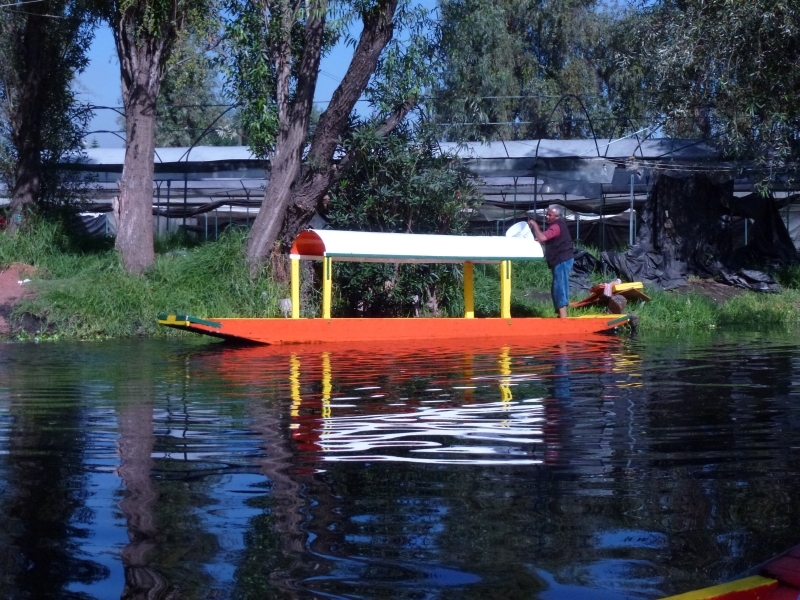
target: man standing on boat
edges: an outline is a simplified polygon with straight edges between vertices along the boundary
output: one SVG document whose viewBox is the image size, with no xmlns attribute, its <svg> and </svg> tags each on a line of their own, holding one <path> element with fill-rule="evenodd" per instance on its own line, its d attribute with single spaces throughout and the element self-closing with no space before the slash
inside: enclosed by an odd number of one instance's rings
<svg viewBox="0 0 800 600">
<path fill-rule="evenodd" d="M 528 223 L 532 230 L 535 238 L 538 242 L 543 244 L 545 258 L 553 276 L 551 291 L 554 307 L 560 318 L 566 318 L 569 301 L 569 276 L 574 264 L 574 246 L 564 218 L 562 208 L 557 205 L 552 205 L 547 208 L 545 219 L 547 226 L 544 233 L 535 221 L 535 214 L 528 218 Z"/>
</svg>

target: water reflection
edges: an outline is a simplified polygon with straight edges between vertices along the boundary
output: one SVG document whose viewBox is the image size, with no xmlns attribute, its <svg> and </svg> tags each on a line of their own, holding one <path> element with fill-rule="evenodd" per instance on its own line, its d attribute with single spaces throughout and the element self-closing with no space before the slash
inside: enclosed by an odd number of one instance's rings
<svg viewBox="0 0 800 600">
<path fill-rule="evenodd" d="M 602 354 L 613 366 L 618 339 L 599 336 L 578 342 L 558 342 L 538 348 L 513 348 L 507 345 L 468 349 L 448 347 L 421 352 L 414 348 L 354 347 L 334 350 L 311 347 L 290 351 L 264 347 L 225 349 L 220 355 L 206 358 L 225 363 L 218 369 L 226 374 L 232 385 L 249 384 L 253 389 L 266 384 L 263 371 L 285 371 L 290 392 L 289 427 L 296 447 L 307 460 L 371 462 L 379 461 L 444 464 L 532 465 L 542 463 L 556 454 L 559 441 L 552 433 L 557 429 L 555 400 L 570 399 L 570 361 L 581 363 L 581 357 L 590 357 L 593 365 Z M 458 352 L 460 372 L 448 372 L 449 364 Z M 595 367 L 582 366 L 583 372 L 591 372 Z"/>
<path fill-rule="evenodd" d="M 800 431 L 800 347 L 793 336 L 715 334 L 707 338 L 591 339 L 580 341 L 429 348 L 369 346 L 272 348 L 144 341 L 104 344 L 0 344 L 0 597 L 105 598 L 353 598 L 658 598 L 733 575 L 798 542 Z"/>
</svg>

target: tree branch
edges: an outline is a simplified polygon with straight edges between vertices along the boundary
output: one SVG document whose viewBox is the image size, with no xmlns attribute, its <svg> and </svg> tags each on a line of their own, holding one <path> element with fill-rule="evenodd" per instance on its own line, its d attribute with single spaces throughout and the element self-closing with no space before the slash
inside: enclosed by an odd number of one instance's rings
<svg viewBox="0 0 800 600">
<path fill-rule="evenodd" d="M 393 36 L 393 18 L 398 0 L 382 0 L 369 12 L 363 15 L 363 31 L 346 74 L 334 92 L 329 106 L 320 116 L 311 145 L 307 163 L 313 168 L 317 165 L 329 163 L 337 146 L 339 134 L 344 128 L 356 102 L 364 91 L 375 68 L 381 53 Z"/>
<path fill-rule="evenodd" d="M 341 177 L 355 164 L 355 153 L 348 153 L 336 164 L 331 164 L 326 170 L 318 170 L 302 181 L 295 191 L 295 205 L 307 211 L 313 211 L 319 208 L 319 204 L 330 187 L 341 179 Z M 396 108 L 374 132 L 376 138 L 382 138 L 388 136 L 405 118 L 415 105 L 417 100 L 415 96 Z"/>
</svg>

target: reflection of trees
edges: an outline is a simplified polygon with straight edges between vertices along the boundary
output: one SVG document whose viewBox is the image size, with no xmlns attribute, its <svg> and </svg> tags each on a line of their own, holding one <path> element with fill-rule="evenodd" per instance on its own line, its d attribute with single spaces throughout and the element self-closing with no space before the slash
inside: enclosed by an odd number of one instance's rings
<svg viewBox="0 0 800 600">
<path fill-rule="evenodd" d="M 535 572 L 542 568 L 564 584 L 596 586 L 594 567 L 606 561 L 622 571 L 616 584 L 635 593 L 651 593 L 657 587 L 686 591 L 699 582 L 686 580 L 704 571 L 707 582 L 730 577 L 797 542 L 800 508 L 790 500 L 800 492 L 795 460 L 777 464 L 779 472 L 759 472 L 759 460 L 773 467 L 771 448 L 787 448 L 792 442 L 785 409 L 793 371 L 788 359 L 767 365 L 753 353 L 738 363 L 716 363 L 713 353 L 694 357 L 691 346 L 664 356 L 639 356 L 623 348 L 607 354 L 529 359 L 543 379 L 510 389 L 516 398 L 543 395 L 548 415 L 548 448 L 560 444 L 559 454 L 540 467 L 467 467 L 447 468 L 379 463 L 368 465 L 340 464 L 308 482 L 311 548 L 340 566 L 331 569 L 349 572 L 349 578 L 317 578 L 312 585 L 326 593 L 376 594 L 376 590 L 391 589 L 396 597 L 412 597 L 427 576 L 413 565 L 439 565 L 479 575 L 481 582 L 432 593 L 435 597 L 526 597 L 547 585 Z M 732 456 L 753 457 L 744 474 L 734 473 L 741 465 L 724 462 Z M 511 375 L 527 359 L 511 357 Z M 445 379 L 428 369 L 425 381 Z M 498 370 L 503 376 L 507 358 L 500 357 Z M 414 371 L 402 362 L 391 368 Z M 750 434 L 739 438 L 742 425 Z M 683 385 L 688 371 L 690 386 Z"/>
<path fill-rule="evenodd" d="M 205 466 L 189 458 L 186 438 L 175 435 L 156 435 L 154 428 L 154 412 L 156 408 L 156 383 L 167 377 L 167 411 L 159 411 L 159 427 L 168 433 L 174 428 L 185 432 L 193 428 L 192 413 L 186 402 L 186 377 L 184 357 L 177 356 L 167 369 L 146 352 L 134 352 L 108 374 L 116 385 L 119 465 L 117 472 L 124 488 L 119 507 L 125 517 L 130 542 L 122 549 L 121 556 L 125 572 L 125 588 L 121 597 L 128 599 L 149 599 L 179 595 L 181 599 L 205 598 L 210 577 L 202 566 L 219 549 L 214 536 L 204 531 L 203 522 L 195 515 L 195 508 L 204 502 L 203 490 L 212 483 L 201 477 L 194 477 L 196 470 L 203 470 Z M 154 452 L 167 458 L 152 459 Z M 176 407 L 172 408 L 173 399 L 177 400 Z"/>
<path fill-rule="evenodd" d="M 34 346 L 0 344 L 0 403 L 6 411 L 0 425 L 7 433 L 0 464 L 0 595 L 4 598 L 81 598 L 81 594 L 67 591 L 70 583 L 90 583 L 108 576 L 107 569 L 94 561 L 81 557 L 79 543 L 84 531 L 83 524 L 92 518 L 86 505 L 87 491 L 83 465 L 86 443 L 84 409 L 81 405 L 82 392 L 79 375 L 64 367 L 69 361 L 61 354 L 48 354 L 48 364 L 41 363 L 41 355 Z"/>
<path fill-rule="evenodd" d="M 153 397 L 145 391 L 141 396 L 123 399 L 117 413 L 119 432 L 118 448 L 120 463 L 117 472 L 124 486 L 124 497 L 118 505 L 126 519 L 130 543 L 122 549 L 121 556 L 125 571 L 125 587 L 121 598 L 139 599 L 158 598 L 167 588 L 167 582 L 157 570 L 150 567 L 150 559 L 159 542 L 160 533 L 156 525 L 154 506 L 158 498 L 158 492 L 150 474 L 153 468 L 152 453 L 155 442 L 153 427 Z"/>
<path fill-rule="evenodd" d="M 715 355 L 713 342 L 669 339 L 669 345 L 624 343 L 589 348 L 509 349 L 507 356 L 461 352 L 436 357 L 423 353 L 370 355 L 331 350 L 331 380 L 325 384 L 325 352 L 310 349 L 237 356 L 238 364 L 218 361 L 201 369 L 230 378 L 228 393 L 246 398 L 252 428 L 264 444 L 260 468 L 269 480 L 263 496 L 250 502 L 264 511 L 251 521 L 236 573 L 237 598 L 302 595 L 303 586 L 322 593 L 371 597 L 531 598 L 549 585 L 540 571 L 547 571 L 557 583 L 595 587 L 602 578 L 594 569 L 612 565 L 620 575 L 608 584 L 644 596 L 699 587 L 691 578 L 723 579 L 795 543 L 799 524 L 797 455 L 785 450 L 796 442 L 797 424 L 790 426 L 790 397 L 796 349 L 771 362 L 744 347 L 740 363 Z M 547 422 L 544 446 L 556 450 L 538 467 L 325 463 L 323 472 L 314 472 L 325 444 L 326 395 L 348 395 L 363 385 L 377 385 L 414 403 L 428 387 L 460 386 L 471 376 L 481 377 L 478 388 L 452 394 L 451 402 L 497 401 L 510 392 L 510 403 L 541 397 Z M 386 401 L 362 399 L 356 412 L 398 411 Z M 448 587 L 435 568 L 480 580 Z M 300 356 L 300 376 L 291 374 L 290 351 Z M 536 377 L 514 379 L 520 373 L 533 373 Z"/>
<path fill-rule="evenodd" d="M 650 461 L 639 468 L 646 492 L 644 510 L 661 515 L 662 527 L 669 532 L 670 578 L 674 590 L 687 589 L 681 580 L 697 569 L 706 574 L 708 582 L 728 578 L 799 542 L 800 506 L 791 499 L 800 495 L 800 480 L 795 476 L 800 465 L 797 454 L 785 451 L 796 443 L 797 429 L 790 426 L 796 366 L 796 347 L 783 351 L 772 342 L 764 343 L 745 335 L 730 336 L 717 335 L 710 339 L 654 340 L 648 345 L 647 362 L 642 370 L 644 389 L 638 398 L 640 427 L 648 432 L 639 442 Z"/>
<path fill-rule="evenodd" d="M 245 539 L 246 549 L 238 566 L 236 577 L 237 587 L 237 598 L 250 599 L 294 597 L 296 593 L 294 583 L 297 575 L 291 572 L 300 565 L 305 549 L 305 532 L 301 529 L 305 494 L 301 486 L 290 474 L 292 456 L 287 444 L 285 431 L 278 408 L 268 405 L 265 400 L 253 399 L 249 407 L 253 429 L 263 441 L 262 454 L 258 461 L 262 472 L 269 480 L 269 494 L 264 513 L 251 520 Z"/>
</svg>

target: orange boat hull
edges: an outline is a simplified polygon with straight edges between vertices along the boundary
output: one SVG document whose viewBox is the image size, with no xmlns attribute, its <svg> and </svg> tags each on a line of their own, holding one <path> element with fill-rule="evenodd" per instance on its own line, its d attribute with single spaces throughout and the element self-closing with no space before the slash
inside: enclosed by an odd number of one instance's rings
<svg viewBox="0 0 800 600">
<path fill-rule="evenodd" d="M 596 315 L 563 319 L 549 318 L 485 318 L 475 319 L 453 318 L 380 318 L 293 319 L 245 318 L 199 319 L 186 316 L 164 315 L 158 322 L 163 325 L 216 337 L 274 345 L 320 343 L 385 341 L 409 341 L 474 340 L 541 337 L 566 338 L 612 330 L 628 321 L 628 315 Z"/>
</svg>

